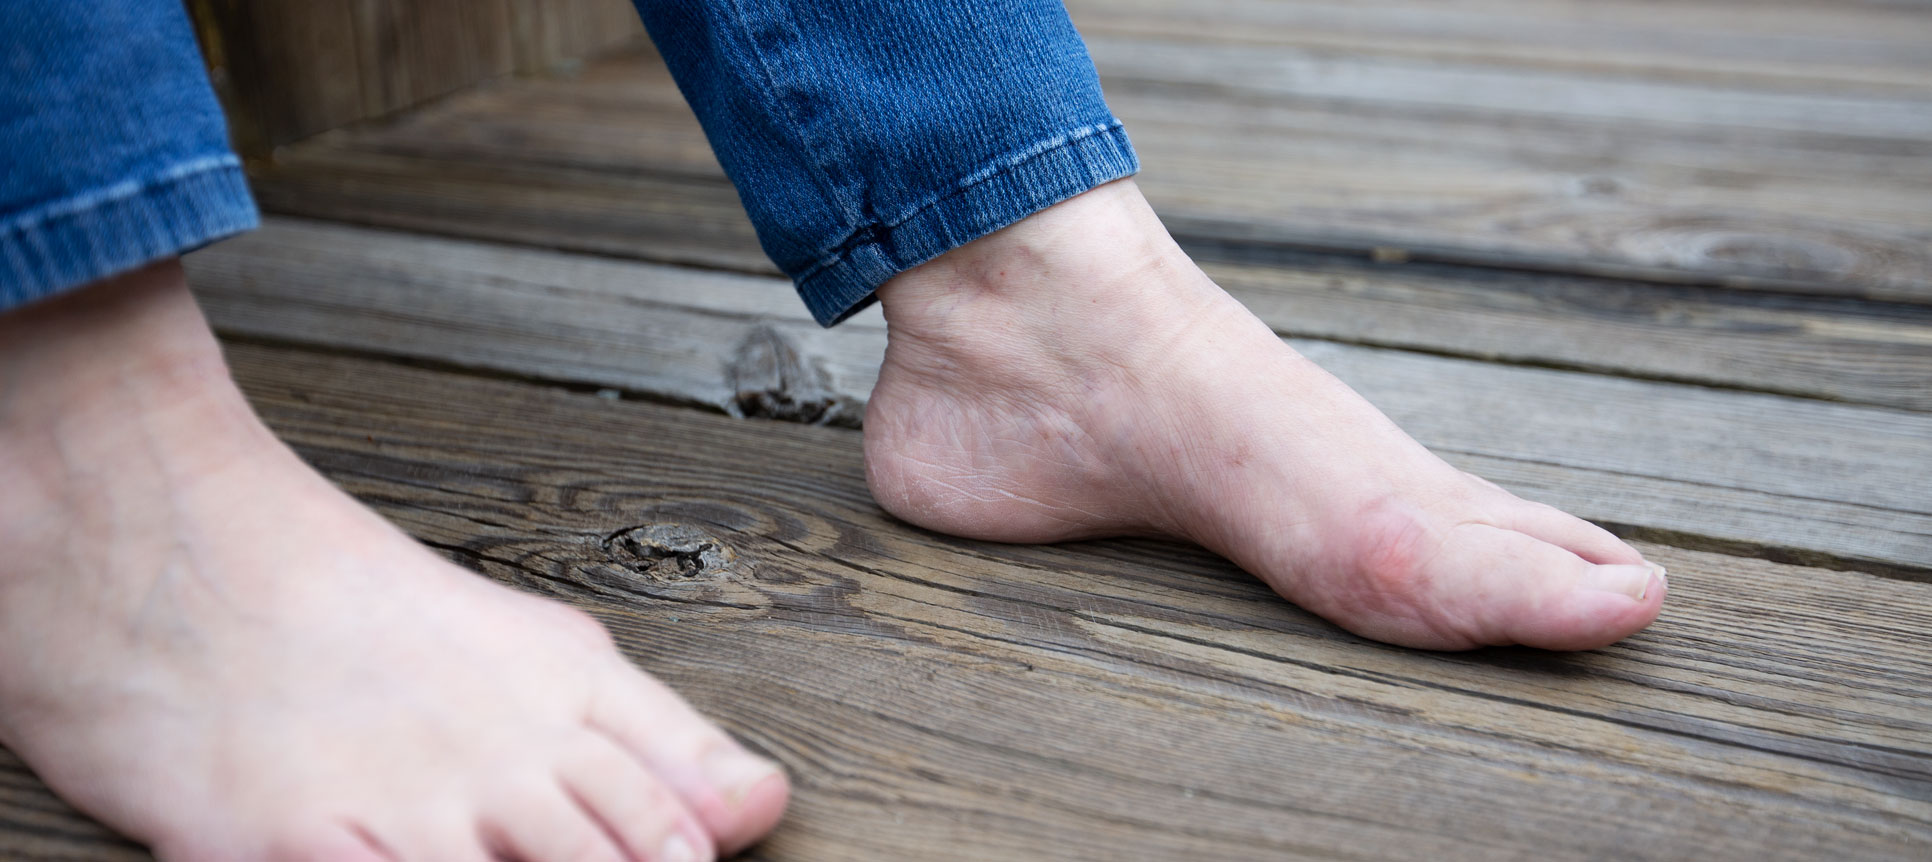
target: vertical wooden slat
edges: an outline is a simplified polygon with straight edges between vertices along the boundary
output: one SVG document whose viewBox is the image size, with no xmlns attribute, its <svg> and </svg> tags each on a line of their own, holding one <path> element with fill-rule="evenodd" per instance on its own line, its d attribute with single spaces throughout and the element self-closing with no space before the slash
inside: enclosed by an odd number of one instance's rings
<svg viewBox="0 0 1932 862">
<path fill-rule="evenodd" d="M 278 146 L 354 122 L 381 116 L 512 71 L 542 71 L 638 37 L 643 31 L 629 0 L 188 0 L 214 81 L 228 110 L 235 143 L 246 156 L 266 157 Z"/>
<path fill-rule="evenodd" d="M 237 147 L 249 155 L 265 155 L 270 148 L 366 117 L 364 107 L 362 72 L 357 53 L 359 30 L 352 5 L 344 0 L 192 0 L 190 5 L 214 81 L 228 112 Z"/>
<path fill-rule="evenodd" d="M 512 33 L 506 0 L 355 0 L 356 41 L 362 80 L 362 108 L 364 117 L 379 116 L 513 70 Z"/>
<path fill-rule="evenodd" d="M 515 62 L 517 70 L 523 72 L 547 71 L 563 63 L 585 57 L 638 38 L 644 31 L 631 0 L 508 0 L 515 38 Z"/>
</svg>

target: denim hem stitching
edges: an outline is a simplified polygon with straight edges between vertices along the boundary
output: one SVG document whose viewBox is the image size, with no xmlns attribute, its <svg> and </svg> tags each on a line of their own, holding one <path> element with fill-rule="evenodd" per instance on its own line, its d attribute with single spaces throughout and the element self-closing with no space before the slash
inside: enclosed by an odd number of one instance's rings
<svg viewBox="0 0 1932 862">
<path fill-rule="evenodd" d="M 176 164 L 164 171 L 145 178 L 124 180 L 105 187 L 99 187 L 21 212 L 0 225 L 0 235 L 20 234 L 36 228 L 48 221 L 136 197 L 162 185 L 178 182 L 195 175 L 223 169 L 240 167 L 240 159 L 232 153 L 194 159 Z"/>
<path fill-rule="evenodd" d="M 229 153 L 184 159 L 149 174 L 90 189 L 13 214 L 0 223 L 0 311 L 24 305 L 256 227 L 260 219 L 244 178 L 240 160 Z"/>
<path fill-rule="evenodd" d="M 817 261 L 794 278 L 801 282 L 809 280 L 850 256 L 855 250 L 850 240 L 865 234 L 875 234 L 894 229 L 944 202 L 1003 174 L 1024 163 L 1077 143 L 1082 140 L 1122 128 L 1124 124 L 1117 118 L 1109 122 L 1080 127 L 996 157 L 977 170 L 958 181 L 949 189 L 934 194 L 908 207 L 899 217 L 853 228 L 831 245 L 829 251 Z"/>
<path fill-rule="evenodd" d="M 1107 182 L 1135 174 L 1140 164 L 1124 134 L 1124 127 L 1117 121 L 1095 127 L 1083 127 L 1002 157 L 969 175 L 972 179 L 931 202 L 915 208 L 888 228 L 873 227 L 864 242 L 850 242 L 845 254 L 810 275 L 794 277 L 799 294 L 822 327 L 836 325 L 876 301 L 876 288 L 898 273 L 963 244 Z M 971 211 L 952 213 L 958 202 L 968 202 L 996 183 L 1019 183 L 1008 200 L 984 202 L 995 204 L 993 211 L 976 216 Z M 1042 170 L 1033 165 L 1055 161 Z M 899 248 L 892 256 L 884 253 L 887 248 Z M 1062 158 L 1073 160 L 1067 164 L 1057 164 Z"/>
</svg>

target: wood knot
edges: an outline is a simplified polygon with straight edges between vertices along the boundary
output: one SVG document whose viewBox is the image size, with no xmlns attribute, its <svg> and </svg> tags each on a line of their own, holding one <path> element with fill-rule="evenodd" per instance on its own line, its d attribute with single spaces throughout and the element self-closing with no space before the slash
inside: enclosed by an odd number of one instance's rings
<svg viewBox="0 0 1932 862">
<path fill-rule="evenodd" d="M 721 577 L 737 556 L 730 548 L 698 528 L 685 524 L 665 523 L 641 525 L 620 530 L 606 537 L 602 545 L 615 562 L 636 573 L 658 581 L 682 581 Z"/>
<path fill-rule="evenodd" d="M 765 418 L 809 424 L 856 427 L 863 410 L 853 400 L 836 392 L 826 371 L 816 363 L 806 360 L 791 341 L 770 326 L 756 326 L 738 349 L 727 371 L 728 383 L 734 394 L 727 408 L 734 416 Z"/>
</svg>

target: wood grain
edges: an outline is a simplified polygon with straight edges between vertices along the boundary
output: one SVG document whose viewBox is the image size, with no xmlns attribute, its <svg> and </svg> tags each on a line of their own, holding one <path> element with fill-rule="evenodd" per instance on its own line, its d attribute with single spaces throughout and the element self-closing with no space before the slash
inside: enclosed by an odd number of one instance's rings
<svg viewBox="0 0 1932 862">
<path fill-rule="evenodd" d="M 361 118 L 375 117 L 420 103 L 487 79 L 509 73 L 514 68 L 511 19 L 505 0 L 355 0 L 356 42 L 362 95 Z"/>
<path fill-rule="evenodd" d="M 1921 3 L 1883 0 L 1750 2 L 1746 0 L 1686 0 L 1663 6 L 1643 0 L 1365 0 L 1361 3 L 1314 0 L 1212 0 L 1183 4 L 1165 0 L 1068 0 L 1067 7 L 1086 33 L 1127 34 L 1191 41 L 1324 49 L 1330 52 L 1449 60 L 1531 70 L 1543 68 L 1706 83 L 1770 79 L 1795 89 L 1820 89 L 1836 85 L 1868 87 L 1881 92 L 1923 92 L 1932 87 L 1932 26 Z"/>
<path fill-rule="evenodd" d="M 373 154 L 337 149 L 332 144 L 348 136 L 332 133 L 301 147 L 255 183 L 256 196 L 265 210 L 340 221 L 672 263 L 776 274 L 777 270 L 762 253 L 734 189 L 726 182 L 652 173 L 627 174 L 553 167 L 530 161 L 464 164 L 407 155 Z"/>
<path fill-rule="evenodd" d="M 1932 308 L 1821 297 L 1767 297 L 1744 292 L 1428 264 L 1379 265 L 1345 256 L 1273 254 L 1262 256 L 1265 264 L 1207 262 L 1205 271 L 1279 333 L 1514 363 L 1538 365 L 1925 411 L 1932 410 Z"/>
<path fill-rule="evenodd" d="M 1147 165 L 1140 182 L 1171 228 L 1185 239 L 1354 252 L 1396 247 L 1414 258 L 1785 292 L 1932 303 L 1932 120 L 1932 60 L 1926 57 L 1932 17 L 1865 8 L 1855 33 L 1817 24 L 1827 3 L 1753 6 L 1751 26 L 1705 45 L 1676 31 L 1717 32 L 1726 3 L 1616 4 L 1606 16 L 1594 5 L 1513 2 L 1353 9 L 1312 3 L 1230 3 L 1199 8 L 1161 3 L 1075 5 L 1113 107 L 1126 122 Z M 722 180 L 699 131 L 648 48 L 601 62 L 579 82 L 516 82 L 333 145 L 351 152 L 414 156 L 432 174 L 436 163 L 545 165 L 607 173 L 640 195 L 656 175 Z M 320 164 L 297 155 L 261 180 L 275 209 L 408 227 L 656 257 L 670 242 L 615 230 L 581 240 L 541 228 L 541 212 L 508 217 L 517 195 L 482 186 L 488 210 L 397 188 L 385 202 L 340 202 L 314 174 L 357 169 L 339 152 Z M 384 212 L 406 200 L 406 211 L 438 207 L 440 225 L 399 222 Z M 528 224 L 521 238 L 505 234 L 506 220 Z M 1428 44 L 1425 27 L 1443 27 L 1446 37 Z M 1523 27 L 1502 26 L 1519 12 Z"/>
<path fill-rule="evenodd" d="M 1887 297 L 1922 302 L 1932 297 L 1932 194 L 1932 17 L 1913 4 L 1704 0 L 1677 3 L 1474 0 L 1446 4 L 1395 0 L 1371 3 L 1110 0 L 1070 3 L 1115 104 L 1144 154 L 1149 196 L 1180 232 L 1319 246 L 1394 246 L 1449 259 Z"/>
<path fill-rule="evenodd" d="M 228 334 L 358 351 L 565 383 L 743 414 L 747 403 L 812 402 L 811 417 L 854 420 L 874 381 L 886 340 L 876 309 L 830 331 L 813 324 L 784 281 L 293 222 L 188 257 L 190 278 L 215 324 Z M 1290 343 L 1363 393 L 1412 434 L 1456 464 L 1531 497 L 1623 529 L 1688 543 L 1907 574 L 1932 567 L 1932 415 L 1547 369 L 1510 366 L 1294 338 Z M 782 340 L 815 375 L 808 386 L 746 397 L 739 371 L 768 336 Z"/>
<path fill-rule="evenodd" d="M 873 507 L 863 485 L 858 435 L 845 430 L 753 422 L 363 360 L 236 344 L 229 355 L 258 409 L 316 466 L 421 538 L 489 576 L 586 606 L 612 626 L 622 647 L 751 744 L 785 761 L 799 784 L 792 815 L 753 858 L 801 859 L 1524 858 L 1913 858 L 1932 842 L 1932 667 L 1917 641 L 1932 619 L 1932 586 L 1651 546 L 1642 549 L 1673 569 L 1673 595 L 1658 625 L 1614 648 L 1576 656 L 1501 649 L 1446 656 L 1366 644 L 1279 601 L 1253 580 L 1201 552 L 1145 540 L 1025 548 L 945 539 L 896 523 Z M 629 527 L 668 522 L 702 530 L 737 553 L 729 565 L 671 574 L 605 540 Z M 41 858 L 97 858 L 98 833 L 36 833 Z M 21 808 L 61 809 L 43 796 L 15 791 L 0 798 L 0 823 L 21 822 Z M 13 764 L 0 760 L 9 787 L 29 786 Z"/>
<path fill-rule="evenodd" d="M 352 4 L 345 2 L 277 2 L 273 0 L 189 0 L 198 36 L 214 85 L 223 102 L 235 147 L 246 156 L 262 156 L 278 145 L 365 117 L 360 70 L 356 49 L 359 32 Z"/>
<path fill-rule="evenodd" d="M 1177 235 L 1327 249 L 1399 248 L 1418 258 L 1756 289 L 1921 302 L 1932 301 L 1932 211 L 1925 203 L 1932 185 L 1932 148 L 1915 128 L 1889 138 L 1833 134 L 1826 118 L 1901 113 L 1932 115 L 1932 100 L 1863 105 L 1820 96 L 1761 122 L 1795 126 L 1806 114 L 1820 118 L 1814 132 L 1749 126 L 1693 125 L 1626 117 L 1519 116 L 1497 106 L 1383 105 L 1336 83 L 1336 92 L 1314 92 L 1331 60 L 1309 57 L 1286 61 L 1268 49 L 1202 51 L 1147 42 L 1093 40 L 1101 66 L 1148 60 L 1172 76 L 1159 82 L 1120 83 L 1108 91 L 1142 155 L 1147 196 Z M 1372 73 L 1363 87 L 1405 93 L 1432 85 L 1482 92 L 1497 88 L 1485 79 L 1437 82 L 1438 70 L 1420 66 Z M 1643 92 L 1601 94 L 1602 85 L 1534 79 L 1522 86 L 1569 92 L 1550 98 L 1586 103 L 1592 92 L 1639 105 L 1661 97 Z M 1720 93 L 1687 112 L 1714 112 L 1729 101 Z M 1222 93 L 1230 79 L 1257 89 Z"/>
<path fill-rule="evenodd" d="M 268 158 L 277 147 L 326 131 L 407 108 L 512 71 L 543 72 L 569 67 L 588 56 L 640 37 L 643 28 L 628 0 L 198 0 L 189 0 L 204 53 L 228 112 L 236 147 L 249 157 Z"/>
<path fill-rule="evenodd" d="M 534 73 L 574 69 L 585 59 L 638 38 L 644 31 L 632 0 L 508 0 L 516 65 L 519 72 Z"/>
<path fill-rule="evenodd" d="M 1368 343 L 1919 409 L 1932 408 L 1932 317 L 1923 307 L 1823 297 L 1768 298 L 1752 293 L 1454 267 L 1364 268 L 1344 255 L 1314 256 L 1251 248 L 1248 226 L 1196 224 L 1185 240 L 1215 275 L 1280 332 Z M 518 82 L 469 93 L 385 127 L 321 141 L 291 156 L 258 185 L 265 206 L 333 219 L 754 272 L 773 272 L 702 137 L 672 88 L 636 91 L 614 59 L 575 81 Z"/>
<path fill-rule="evenodd" d="M 223 85 L 268 119 L 237 128 L 243 141 L 281 143 L 490 79 L 430 105 L 283 149 L 256 169 L 263 204 L 279 212 L 525 245 L 517 248 L 287 219 L 187 258 L 191 277 L 256 407 L 312 464 L 430 545 L 485 576 L 584 606 L 609 624 L 627 653 L 796 776 L 794 810 L 753 859 L 1906 859 L 1932 851 L 1932 522 L 1932 49 L 1932 18 L 1918 0 L 1452 0 L 1073 0 L 1069 3 L 1148 166 L 1142 187 L 1212 274 L 1282 334 L 1458 466 L 1614 527 L 1672 570 L 1672 595 L 1657 626 L 1613 648 L 1576 656 L 1501 649 L 1442 656 L 1369 644 L 1299 611 L 1211 554 L 1147 539 L 1011 547 L 934 536 L 884 516 L 865 491 L 858 438 L 855 425 L 885 342 L 876 309 L 831 332 L 815 327 L 769 266 L 692 117 L 648 47 L 571 63 L 637 31 L 623 0 L 194 2 Z M 0 859 L 143 859 L 144 853 L 53 798 L 15 757 L 0 749 Z M 665 524 L 704 532 L 736 556 L 676 571 L 629 551 L 629 530 Z"/>
</svg>

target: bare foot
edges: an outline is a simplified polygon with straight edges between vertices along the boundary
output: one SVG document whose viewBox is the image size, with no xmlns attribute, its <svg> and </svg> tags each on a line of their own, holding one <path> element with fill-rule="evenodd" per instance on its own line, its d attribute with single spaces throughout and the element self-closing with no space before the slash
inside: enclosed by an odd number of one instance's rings
<svg viewBox="0 0 1932 862">
<path fill-rule="evenodd" d="M 502 588 L 437 558 L 313 473 L 256 421 L 234 386 L 173 262 L 0 318 L 0 638 L 0 737 L 68 801 L 171 859 L 700 860 L 750 844 L 773 826 L 787 801 L 787 783 L 775 766 L 749 754 L 670 691 L 626 662 L 594 619 L 562 605 Z"/>
<path fill-rule="evenodd" d="M 943 532 L 998 541 L 1044 542 L 1112 534 L 1155 533 L 1187 537 L 1230 558 L 1289 599 L 1360 635 L 1404 645 L 1448 650 L 1513 643 L 1553 649 L 1584 649 L 1609 644 L 1650 624 L 1665 598 L 1663 572 L 1614 536 L 1554 508 L 1520 499 L 1440 461 L 1339 381 L 1297 354 L 1203 274 L 1171 240 L 1130 180 L 1095 189 L 897 277 L 879 292 L 889 326 L 889 348 L 864 421 L 868 481 L 882 506 L 902 519 Z"/>
</svg>

